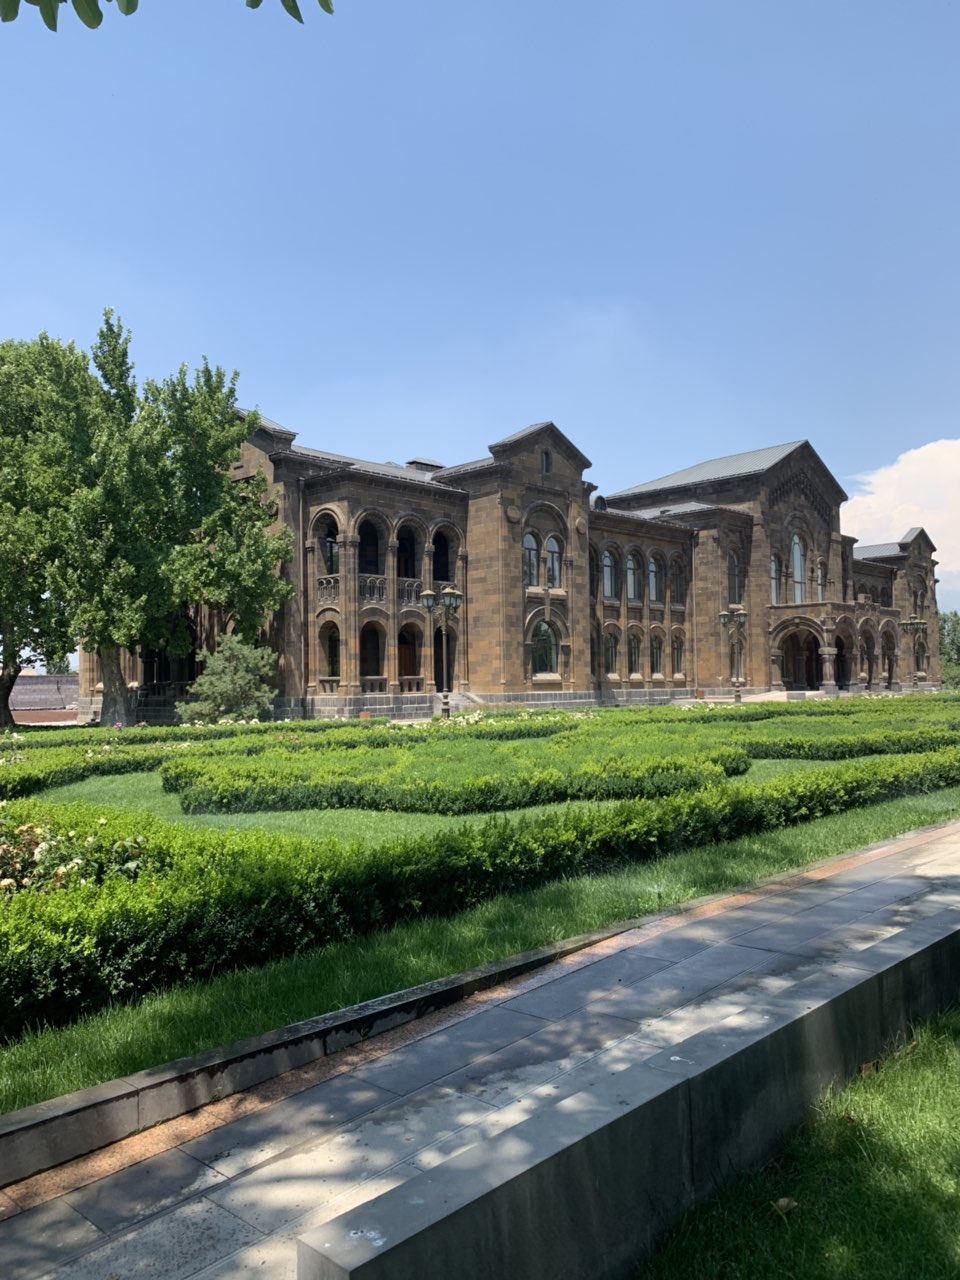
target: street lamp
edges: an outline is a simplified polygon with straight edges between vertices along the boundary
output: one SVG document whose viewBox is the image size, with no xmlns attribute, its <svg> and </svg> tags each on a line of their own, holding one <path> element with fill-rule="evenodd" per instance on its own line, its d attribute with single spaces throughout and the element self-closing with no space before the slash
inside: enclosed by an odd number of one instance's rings
<svg viewBox="0 0 960 1280">
<path fill-rule="evenodd" d="M 462 594 L 456 587 L 448 585 L 439 593 L 439 617 L 442 639 L 442 667 L 441 714 L 443 719 L 448 719 L 450 715 L 448 665 L 448 625 L 450 618 L 458 612 L 463 600 Z M 420 602 L 431 617 L 438 604 L 437 593 L 429 588 L 421 591 Z"/>
<path fill-rule="evenodd" d="M 901 623 L 901 629 L 913 638 L 914 659 L 913 668 L 913 693 L 918 692 L 918 669 L 916 653 L 916 646 L 917 640 L 924 636 L 927 630 L 927 623 L 918 618 L 916 614 L 912 614 L 909 619 Z"/>
<path fill-rule="evenodd" d="M 719 617 L 720 623 L 731 639 L 735 647 L 736 660 L 733 678 L 735 704 L 740 704 L 742 700 L 743 670 L 743 647 L 745 631 L 748 618 L 746 610 L 742 609 L 724 610 L 720 612 Z"/>
</svg>

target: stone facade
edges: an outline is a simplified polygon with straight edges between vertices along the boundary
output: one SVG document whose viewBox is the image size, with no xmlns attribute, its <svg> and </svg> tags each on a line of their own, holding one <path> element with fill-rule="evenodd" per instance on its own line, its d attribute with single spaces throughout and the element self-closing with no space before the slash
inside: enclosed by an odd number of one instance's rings
<svg viewBox="0 0 960 1280">
<path fill-rule="evenodd" d="M 447 683 L 455 702 L 554 704 L 638 703 L 761 690 L 876 692 L 939 686 L 934 546 L 923 529 L 912 529 L 899 541 L 864 548 L 840 531 L 840 507 L 846 495 L 808 442 L 801 441 L 703 463 L 604 497 L 583 477 L 590 460 L 551 423 L 538 424 L 492 445 L 485 459 L 449 467 L 427 459 L 379 464 L 298 446 L 294 434 L 262 418 L 234 469 L 238 477 L 263 469 L 279 503 L 279 517 L 293 532 L 296 551 L 287 571 L 295 593 L 268 630 L 280 658 L 277 712 L 284 716 L 428 715 L 444 683 L 444 631 L 446 635 Z M 189 678 L 190 662 L 174 672 L 157 654 L 129 654 L 128 676 L 148 702 Z M 96 697 L 96 659 L 83 655 L 80 711 L 93 709 Z M 197 616 L 198 649 L 211 646 L 216 627 Z M 440 608 L 451 587 L 463 598 L 457 610 Z"/>
</svg>

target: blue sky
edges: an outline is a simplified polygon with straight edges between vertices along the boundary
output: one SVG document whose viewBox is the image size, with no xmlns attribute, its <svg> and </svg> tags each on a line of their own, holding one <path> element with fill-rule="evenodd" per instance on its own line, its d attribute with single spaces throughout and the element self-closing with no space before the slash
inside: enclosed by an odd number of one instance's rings
<svg viewBox="0 0 960 1280">
<path fill-rule="evenodd" d="M 146 0 L 130 19 L 109 6 L 101 30 L 89 33 L 66 8 L 54 37 L 31 6 L 0 32 L 0 105 L 4 120 L 0 335 L 29 338 L 42 329 L 90 346 L 103 306 L 113 306 L 133 329 L 138 373 L 158 376 L 203 354 L 240 372 L 240 399 L 299 433 L 300 441 L 386 461 L 426 455 L 451 463 L 484 455 L 489 443 L 531 422 L 551 418 L 592 458 L 601 493 L 717 455 L 807 437 L 850 493 L 876 494 L 875 472 L 904 508 L 917 509 L 942 553 L 941 604 L 960 605 L 960 532 L 953 511 L 959 478 L 960 172 L 958 164 L 960 5 L 940 2 L 713 0 L 519 0 L 498 7 L 445 0 L 341 0 L 333 19 L 308 0 L 300 27 L 272 0 L 252 12 L 239 0 Z M 901 536 L 882 500 L 850 507 L 865 542 Z M 900 458 L 939 441 L 940 498 Z"/>
</svg>

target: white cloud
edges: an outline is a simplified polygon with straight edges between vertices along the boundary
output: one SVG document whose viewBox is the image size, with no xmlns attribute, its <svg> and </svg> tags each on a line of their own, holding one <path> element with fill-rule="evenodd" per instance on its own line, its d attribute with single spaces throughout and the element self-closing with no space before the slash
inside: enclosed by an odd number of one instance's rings
<svg viewBox="0 0 960 1280">
<path fill-rule="evenodd" d="M 913 526 L 922 526 L 937 547 L 938 573 L 938 600 L 941 608 L 960 608 L 960 521 L 956 518 L 960 501 L 960 439 L 944 439 L 927 444 L 900 455 L 893 464 L 855 477 L 859 488 L 842 510 L 842 531 L 855 535 L 864 544 L 897 541 Z"/>
</svg>

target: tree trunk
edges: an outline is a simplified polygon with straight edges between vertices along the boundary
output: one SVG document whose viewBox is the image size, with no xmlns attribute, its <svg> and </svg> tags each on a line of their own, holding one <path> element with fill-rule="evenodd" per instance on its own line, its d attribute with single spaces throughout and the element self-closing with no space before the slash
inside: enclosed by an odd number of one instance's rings
<svg viewBox="0 0 960 1280">
<path fill-rule="evenodd" d="M 130 725 L 134 722 L 132 700 L 122 670 L 120 658 L 120 649 L 114 645 L 99 645 L 97 651 L 100 657 L 103 688 L 100 722 L 101 726 L 117 724 Z"/>
<path fill-rule="evenodd" d="M 15 722 L 10 707 L 10 697 L 16 680 L 20 673 L 21 669 L 19 662 L 15 661 L 10 662 L 4 659 L 0 671 L 0 730 L 15 728 Z"/>
</svg>

